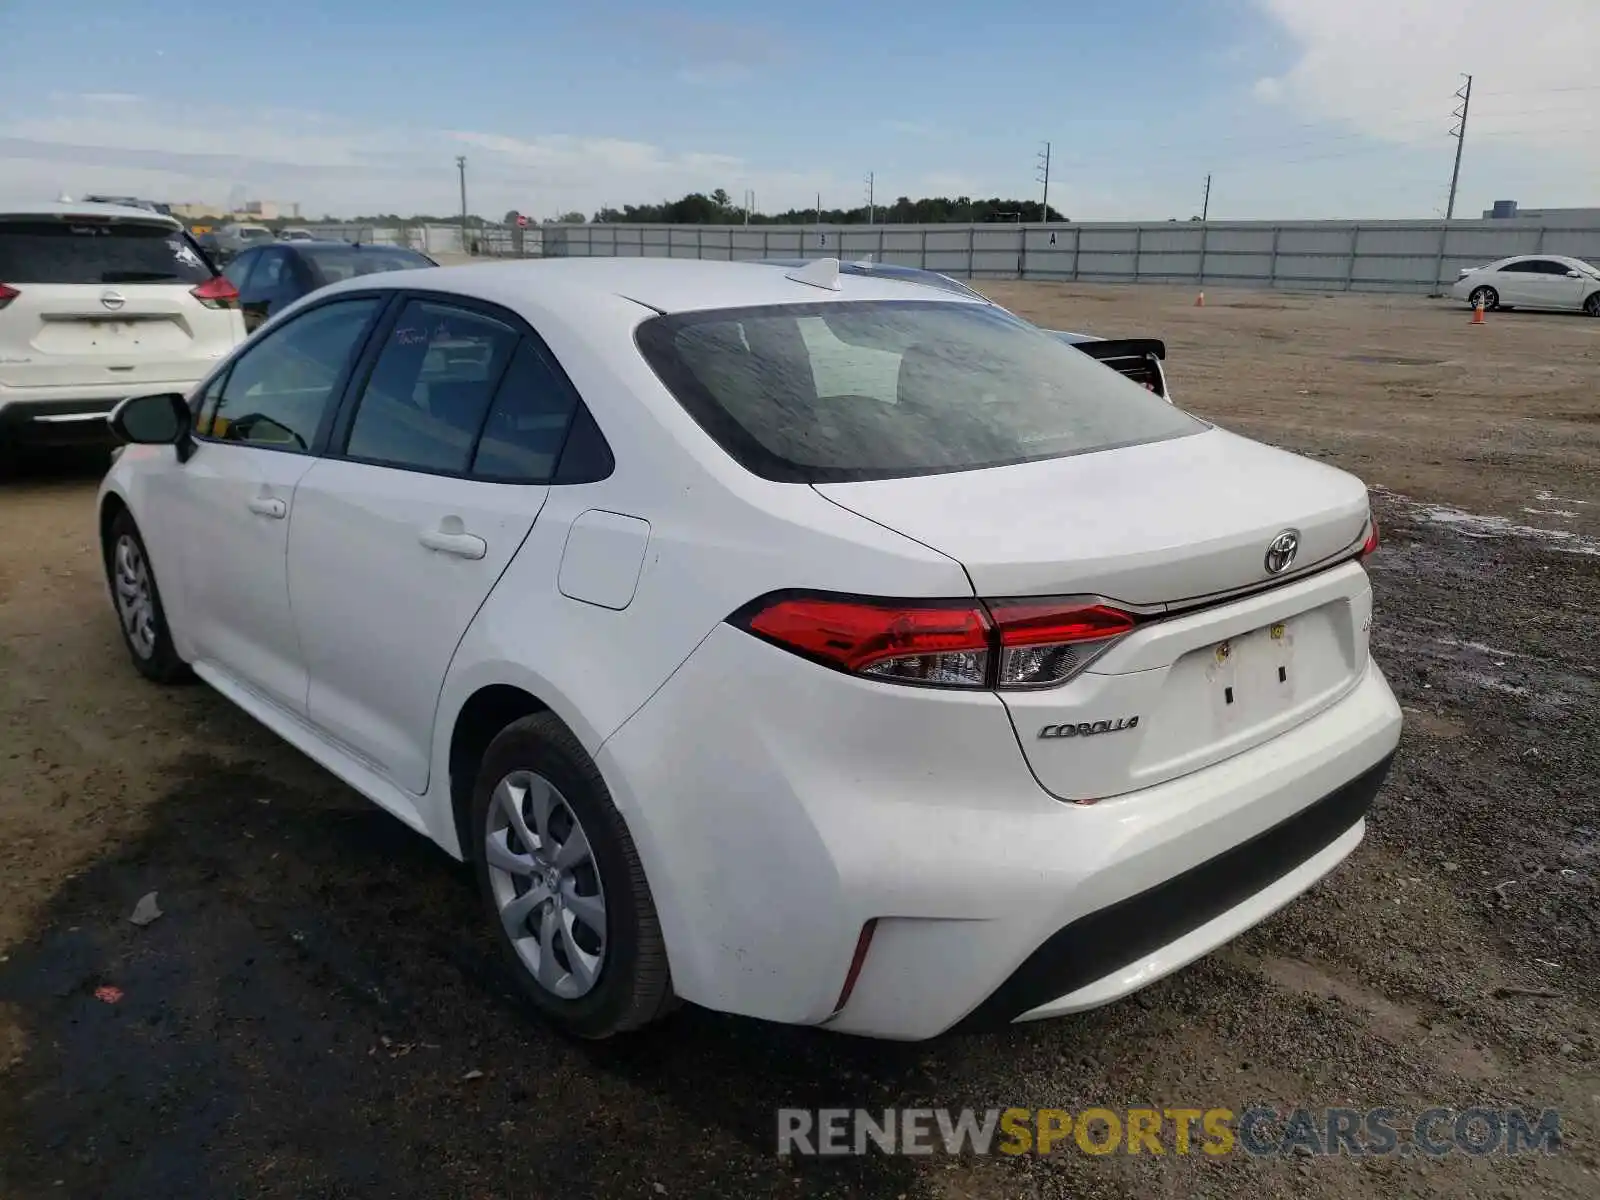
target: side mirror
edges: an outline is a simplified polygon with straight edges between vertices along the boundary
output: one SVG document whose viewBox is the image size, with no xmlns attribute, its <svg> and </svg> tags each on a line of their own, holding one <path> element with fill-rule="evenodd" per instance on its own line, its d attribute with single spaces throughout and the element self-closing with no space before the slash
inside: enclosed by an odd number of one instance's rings
<svg viewBox="0 0 1600 1200">
<path fill-rule="evenodd" d="M 1582 273 L 1574 269 L 1567 271 L 1566 276 L 1571 279 L 1582 279 Z"/>
<path fill-rule="evenodd" d="M 185 396 L 180 393 L 157 393 L 126 398 L 109 415 L 109 423 L 114 434 L 125 444 L 178 444 L 187 435 L 192 415 Z"/>
</svg>

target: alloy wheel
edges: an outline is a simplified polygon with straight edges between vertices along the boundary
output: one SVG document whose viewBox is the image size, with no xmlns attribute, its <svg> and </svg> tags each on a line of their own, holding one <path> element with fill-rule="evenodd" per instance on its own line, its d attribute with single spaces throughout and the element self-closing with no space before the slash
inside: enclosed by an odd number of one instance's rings
<svg viewBox="0 0 1600 1200">
<path fill-rule="evenodd" d="M 561 999 L 576 1000 L 594 989 L 606 961 L 607 943 L 606 903 L 599 873 L 588 838 L 574 810 L 553 783 L 532 771 L 521 770 L 508 773 L 496 786 L 486 827 L 484 848 L 491 890 L 504 928 L 525 968 L 544 990 Z"/>
</svg>

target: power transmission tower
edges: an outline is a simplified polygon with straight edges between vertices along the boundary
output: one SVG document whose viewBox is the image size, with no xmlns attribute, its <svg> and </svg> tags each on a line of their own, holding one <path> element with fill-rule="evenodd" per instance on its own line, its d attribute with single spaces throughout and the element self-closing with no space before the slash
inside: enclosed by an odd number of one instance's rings
<svg viewBox="0 0 1600 1200">
<path fill-rule="evenodd" d="M 1435 289 L 1431 296 L 1437 298 L 1443 294 L 1443 282 L 1441 278 L 1448 236 L 1448 227 L 1452 219 L 1457 190 L 1469 110 L 1473 76 L 1464 73 L 1465 84 L 1454 93 L 1461 105 L 1451 113 L 1457 124 L 1448 132 L 1457 142 L 1448 201 L 1436 259 L 1435 278 Z"/>
<path fill-rule="evenodd" d="M 1201 218 L 1202 223 L 1206 222 L 1208 218 L 1209 206 L 1209 197 L 1211 189 L 1212 180 L 1212 176 L 1209 172 L 1206 177 Z"/>
<path fill-rule="evenodd" d="M 1037 179 L 1043 183 L 1043 205 L 1042 222 L 1049 222 L 1049 212 L 1048 197 L 1051 159 L 1051 145 L 1050 141 L 1044 141 L 1042 150 L 1036 156 L 1038 162 Z"/>
<path fill-rule="evenodd" d="M 1467 126 L 1473 75 L 1467 74 L 1462 88 L 1458 89 L 1456 96 L 1461 101 L 1459 109 L 1451 114 L 1458 123 L 1449 134 L 1456 139 L 1457 143 L 1446 213 L 1446 222 L 1452 219 Z"/>
<path fill-rule="evenodd" d="M 875 182 L 874 173 L 869 172 L 866 177 L 866 197 L 869 210 L 869 225 L 875 224 L 875 201 L 874 186 Z"/>
</svg>

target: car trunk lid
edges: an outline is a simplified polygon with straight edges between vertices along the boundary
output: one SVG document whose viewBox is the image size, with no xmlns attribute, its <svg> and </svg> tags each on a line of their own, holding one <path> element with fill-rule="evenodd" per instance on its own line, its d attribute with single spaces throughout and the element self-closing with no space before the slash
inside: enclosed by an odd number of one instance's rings
<svg viewBox="0 0 1600 1200">
<path fill-rule="evenodd" d="M 1002 691 L 1024 753 L 1044 788 L 1067 800 L 1099 799 L 1162 782 L 1256 746 L 1316 714 L 1353 686 L 1365 669 L 1371 591 L 1358 564 L 1315 570 L 1354 557 L 1368 524 L 1365 486 L 1346 473 L 1216 429 L 1192 437 L 1010 467 L 891 480 L 813 485 L 837 504 L 949 555 L 964 566 L 979 597 L 1093 596 L 1135 612 L 1141 622 L 1066 683 L 1036 690 Z M 1294 561 L 1280 574 L 1267 569 L 1268 546 L 1288 529 L 1299 539 Z"/>
</svg>

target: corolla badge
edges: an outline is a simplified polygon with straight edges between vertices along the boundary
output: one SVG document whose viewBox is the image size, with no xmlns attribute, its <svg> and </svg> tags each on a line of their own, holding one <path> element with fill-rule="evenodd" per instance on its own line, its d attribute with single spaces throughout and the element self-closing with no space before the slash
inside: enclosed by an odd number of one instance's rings
<svg viewBox="0 0 1600 1200">
<path fill-rule="evenodd" d="M 1267 572 L 1274 575 L 1280 574 L 1289 568 L 1295 560 L 1299 547 L 1299 532 L 1294 529 L 1286 529 L 1278 534 L 1270 543 L 1265 554 L 1264 565 Z"/>
</svg>

